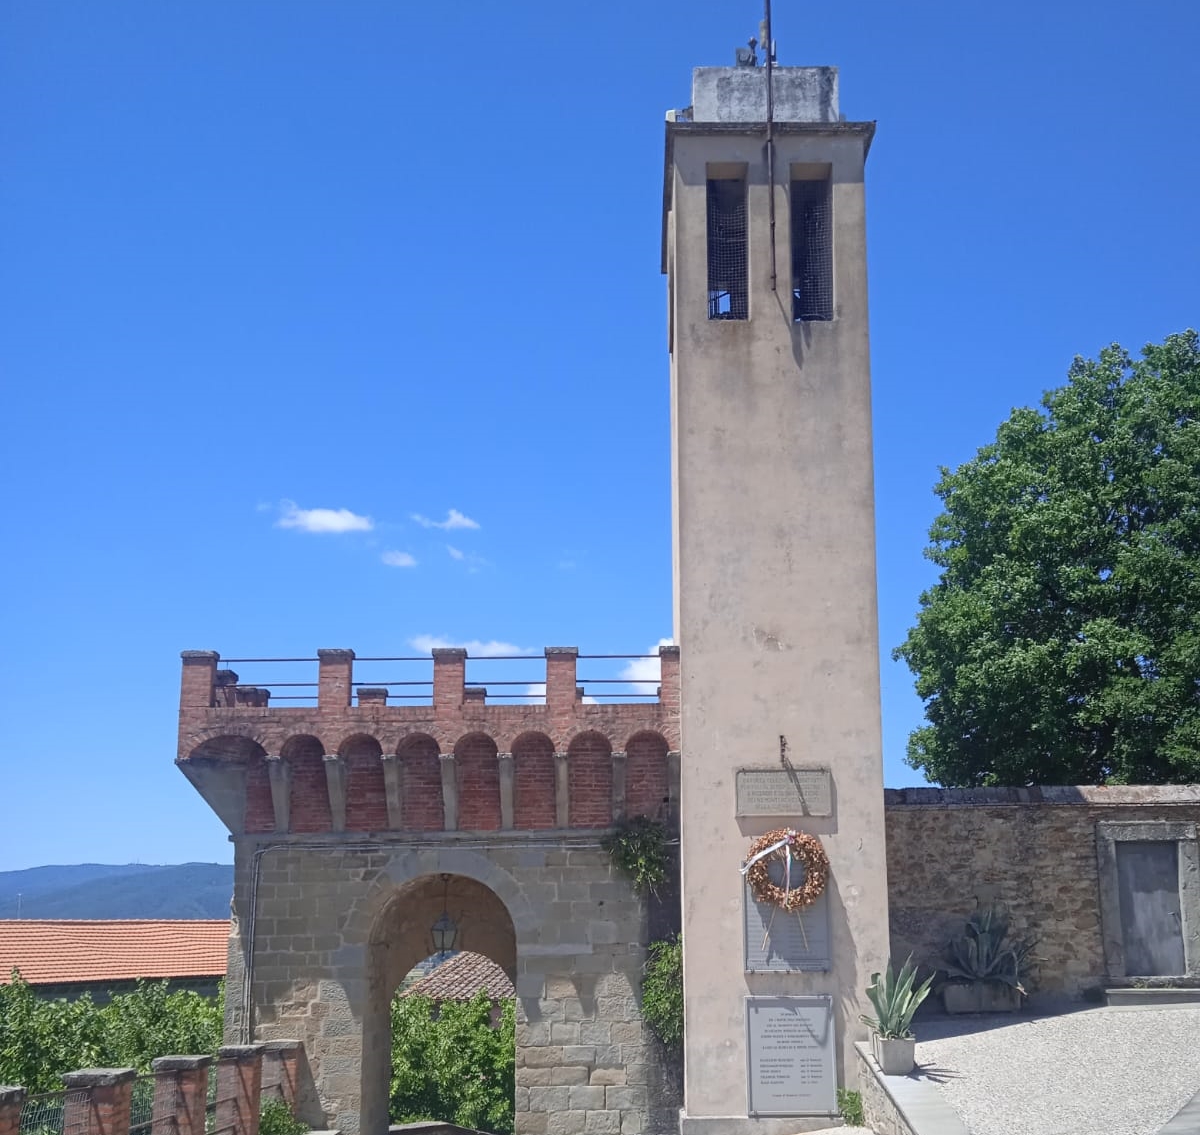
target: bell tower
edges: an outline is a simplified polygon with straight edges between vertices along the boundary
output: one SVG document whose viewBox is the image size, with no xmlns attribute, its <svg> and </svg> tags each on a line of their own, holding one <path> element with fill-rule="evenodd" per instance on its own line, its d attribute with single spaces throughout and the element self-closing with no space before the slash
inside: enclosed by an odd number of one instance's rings
<svg viewBox="0 0 1200 1135">
<path fill-rule="evenodd" d="M 690 108 L 667 114 L 662 256 L 668 281 L 673 493 L 674 628 L 681 655 L 683 933 L 686 1021 L 684 1134 L 795 1131 L 826 1126 L 837 1085 L 857 1085 L 854 1042 L 865 1038 L 866 986 L 888 958 L 888 928 L 881 748 L 864 195 L 864 167 L 875 124 L 842 120 L 836 68 L 760 65 L 753 47 L 738 52 L 738 67 L 695 69 Z M 740 870 L 755 839 L 783 829 L 815 835 L 830 861 L 822 898 L 796 912 L 759 903 Z M 807 877 L 780 852 L 772 861 L 773 880 L 786 889 Z"/>
</svg>

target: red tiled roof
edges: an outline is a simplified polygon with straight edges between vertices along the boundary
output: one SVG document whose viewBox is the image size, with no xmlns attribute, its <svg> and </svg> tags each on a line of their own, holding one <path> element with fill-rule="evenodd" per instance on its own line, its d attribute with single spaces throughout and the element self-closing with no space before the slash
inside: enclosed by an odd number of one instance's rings
<svg viewBox="0 0 1200 1135">
<path fill-rule="evenodd" d="M 31 985 L 171 978 L 224 976 L 227 966 L 228 920 L 0 920 L 0 984 L 9 984 L 14 967 Z"/>
<path fill-rule="evenodd" d="M 468 1001 L 482 990 L 493 1000 L 515 997 L 514 987 L 503 969 L 485 956 L 470 952 L 462 952 L 449 958 L 403 992 L 402 996 L 422 996 L 437 1000 Z"/>
</svg>

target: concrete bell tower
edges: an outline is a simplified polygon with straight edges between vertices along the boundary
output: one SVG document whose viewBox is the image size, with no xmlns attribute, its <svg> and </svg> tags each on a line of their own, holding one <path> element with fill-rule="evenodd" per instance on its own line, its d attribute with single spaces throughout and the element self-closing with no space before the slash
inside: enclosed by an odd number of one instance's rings
<svg viewBox="0 0 1200 1135">
<path fill-rule="evenodd" d="M 667 115 L 662 268 L 668 277 L 673 489 L 674 628 L 682 659 L 682 855 L 686 1041 L 683 1134 L 798 1131 L 826 1126 L 836 1085 L 857 1086 L 854 1041 L 864 1039 L 865 988 L 888 957 L 888 927 L 882 779 L 863 170 L 875 123 L 841 120 L 836 68 L 760 66 L 743 51 L 737 67 L 696 69 L 690 109 Z M 739 871 L 753 839 L 780 827 L 817 835 L 830 861 L 829 882 L 821 903 L 799 913 L 769 913 L 755 904 Z"/>
</svg>

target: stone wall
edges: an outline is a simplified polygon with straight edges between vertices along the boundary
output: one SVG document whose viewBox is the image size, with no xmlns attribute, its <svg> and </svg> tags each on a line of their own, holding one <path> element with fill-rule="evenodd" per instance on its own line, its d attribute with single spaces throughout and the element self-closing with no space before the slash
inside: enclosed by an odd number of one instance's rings
<svg viewBox="0 0 1200 1135">
<path fill-rule="evenodd" d="M 1192 786 L 1101 787 L 961 790 L 928 788 L 885 791 L 889 903 L 892 957 L 901 960 L 910 953 L 923 965 L 936 967 L 943 946 L 979 902 L 1002 901 L 1011 911 L 1015 935 L 1036 937 L 1035 970 L 1029 986 L 1032 995 L 1077 997 L 1108 983 L 1101 911 L 1096 825 L 1101 822 L 1200 821 L 1200 790 Z"/>
<path fill-rule="evenodd" d="M 542 838 L 414 836 L 361 844 L 295 837 L 274 844 L 249 838 L 237 840 L 234 932 L 227 995 L 227 1041 L 300 1037 L 306 1047 L 323 1115 L 308 1117 L 350 1134 L 384 1130 L 389 1056 L 387 1010 L 391 995 L 408 968 L 433 952 L 428 930 L 444 903 L 460 929 L 458 947 L 486 954 L 511 973 L 517 992 L 517 1135 L 634 1135 L 675 1129 L 678 1101 L 672 1098 L 652 1040 L 641 1020 L 638 999 L 646 936 L 646 911 L 626 880 L 616 874 L 596 838 L 557 833 Z M 244 989 L 252 989 L 252 1021 L 243 1012 Z M 444 875 L 450 876 L 448 901 L 443 898 Z"/>
</svg>

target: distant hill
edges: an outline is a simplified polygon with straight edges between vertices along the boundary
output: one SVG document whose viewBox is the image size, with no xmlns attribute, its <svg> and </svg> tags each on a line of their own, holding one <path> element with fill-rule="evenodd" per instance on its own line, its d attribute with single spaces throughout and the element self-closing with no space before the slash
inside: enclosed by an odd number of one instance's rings
<svg viewBox="0 0 1200 1135">
<path fill-rule="evenodd" d="M 26 918 L 41 919 L 228 919 L 233 886 L 232 865 L 197 863 L 177 865 L 113 865 L 91 864 L 38 867 L 20 871 L 0 872 L 0 919 Z"/>
</svg>

